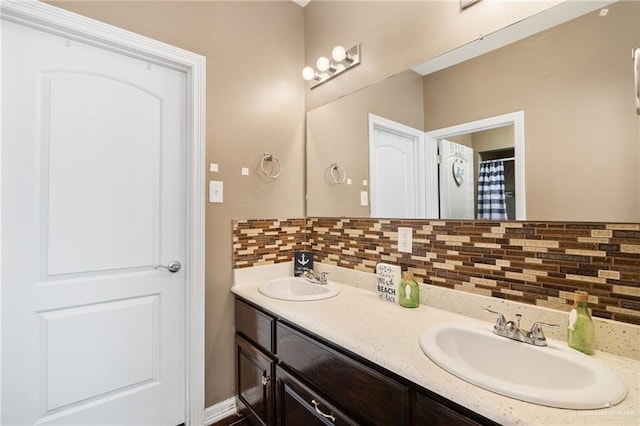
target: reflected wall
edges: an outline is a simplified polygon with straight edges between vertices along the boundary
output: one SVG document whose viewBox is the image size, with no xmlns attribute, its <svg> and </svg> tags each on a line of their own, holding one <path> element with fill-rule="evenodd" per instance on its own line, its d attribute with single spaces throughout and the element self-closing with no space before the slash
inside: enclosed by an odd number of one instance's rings
<svg viewBox="0 0 640 426">
<path fill-rule="evenodd" d="M 633 74 L 630 57 L 632 46 L 640 46 L 640 2 L 620 2 L 609 7 L 609 15 L 601 17 L 595 12 L 461 64 L 424 77 L 425 129 L 430 130 L 522 109 L 525 114 L 525 133 L 527 208 L 527 220 L 610 221 L 640 221 L 640 118 L 634 111 Z"/>
</svg>

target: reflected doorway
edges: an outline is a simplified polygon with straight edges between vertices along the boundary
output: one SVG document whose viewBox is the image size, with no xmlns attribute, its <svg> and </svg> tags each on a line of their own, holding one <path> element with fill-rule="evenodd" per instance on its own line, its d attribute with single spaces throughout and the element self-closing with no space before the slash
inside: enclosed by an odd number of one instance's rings
<svg viewBox="0 0 640 426">
<path fill-rule="evenodd" d="M 489 218 L 499 220 L 526 220 L 526 214 L 524 133 L 524 112 L 516 112 L 466 123 L 425 133 L 425 144 L 438 146 L 440 151 L 438 199 L 434 200 L 441 206 L 440 219 L 450 219 Z M 504 203 L 504 216 L 492 216 L 480 214 L 478 210 L 484 210 L 487 202 L 478 204 L 478 185 L 474 185 L 474 193 L 473 202 L 475 206 L 473 215 L 469 214 L 468 191 L 465 196 L 467 209 L 458 209 L 457 202 L 451 193 L 459 192 L 466 179 L 477 177 L 481 166 L 499 162 L 503 167 Z M 450 150 L 453 142 L 454 152 L 462 150 L 461 146 L 473 149 L 473 163 L 454 157 L 452 160 Z M 461 184 L 457 185 L 456 175 Z M 427 199 L 427 204 L 435 201 Z"/>
</svg>

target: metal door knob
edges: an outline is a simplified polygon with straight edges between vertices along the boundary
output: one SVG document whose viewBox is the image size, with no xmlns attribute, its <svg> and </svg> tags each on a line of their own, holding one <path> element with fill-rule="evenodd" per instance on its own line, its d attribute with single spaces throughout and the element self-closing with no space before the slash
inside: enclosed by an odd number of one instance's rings
<svg viewBox="0 0 640 426">
<path fill-rule="evenodd" d="M 165 269 L 170 272 L 174 273 L 178 272 L 181 268 L 181 263 L 178 261 L 174 260 L 169 262 L 167 266 L 160 265 L 156 266 L 155 265 L 155 269 Z"/>
</svg>

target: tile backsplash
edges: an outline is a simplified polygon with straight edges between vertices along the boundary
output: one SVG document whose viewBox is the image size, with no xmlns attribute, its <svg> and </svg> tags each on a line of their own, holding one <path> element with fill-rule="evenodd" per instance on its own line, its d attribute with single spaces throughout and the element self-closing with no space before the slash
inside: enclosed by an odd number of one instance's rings
<svg viewBox="0 0 640 426">
<path fill-rule="evenodd" d="M 426 284 L 568 311 L 572 305 L 573 291 L 579 289 L 589 292 L 593 316 L 640 325 L 640 224 L 620 224 L 569 222 L 519 222 L 345 218 L 322 218 L 312 217 L 291 219 L 258 219 L 233 221 L 234 268 L 239 268 L 291 261 L 294 250 L 308 249 L 314 251 L 315 261 L 368 272 L 375 272 L 375 265 L 381 261 L 399 265 L 414 272 L 417 280 Z M 397 252 L 397 227 L 413 228 L 413 250 L 411 254 Z"/>
<path fill-rule="evenodd" d="M 232 224 L 233 228 L 233 268 L 239 268 L 293 261 L 294 250 L 304 250 L 308 248 L 307 237 L 307 220 L 303 218 L 295 218 L 293 219 L 266 219 L 234 220 Z"/>
</svg>

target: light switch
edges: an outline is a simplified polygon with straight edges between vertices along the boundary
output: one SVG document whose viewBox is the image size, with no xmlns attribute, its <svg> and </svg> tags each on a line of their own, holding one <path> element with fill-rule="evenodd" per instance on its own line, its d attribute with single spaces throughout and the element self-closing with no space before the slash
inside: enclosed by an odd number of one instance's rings
<svg viewBox="0 0 640 426">
<path fill-rule="evenodd" d="M 241 174 L 244 176 L 249 176 L 249 168 L 245 167 L 244 166 L 241 170 Z"/>
<path fill-rule="evenodd" d="M 361 191 L 360 194 L 360 205 L 363 206 L 368 206 L 368 192 L 366 191 Z"/>
<path fill-rule="evenodd" d="M 347 185 L 351 185 L 352 184 L 352 180 L 351 178 L 347 178 L 346 181 Z"/>
<path fill-rule="evenodd" d="M 209 203 L 223 203 L 223 181 L 209 181 Z"/>
<path fill-rule="evenodd" d="M 219 165 L 216 163 L 210 163 L 210 172 L 218 172 L 219 170 Z"/>
<path fill-rule="evenodd" d="M 368 187 L 368 182 L 367 180 L 363 180 L 362 183 L 362 185 L 366 187 L 367 185 Z"/>
</svg>

